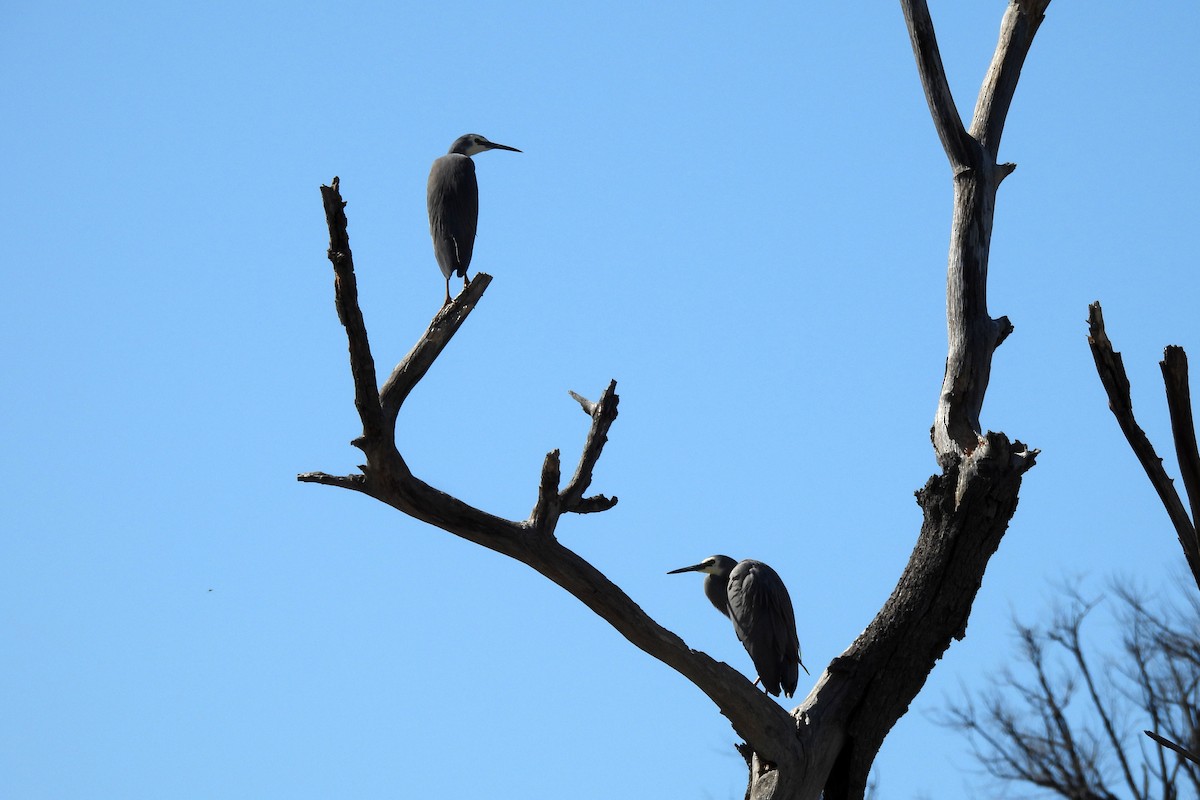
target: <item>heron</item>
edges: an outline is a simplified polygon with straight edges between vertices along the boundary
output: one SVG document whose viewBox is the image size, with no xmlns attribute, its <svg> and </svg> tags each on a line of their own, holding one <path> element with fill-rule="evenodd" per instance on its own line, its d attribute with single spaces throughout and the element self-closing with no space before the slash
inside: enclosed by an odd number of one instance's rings
<svg viewBox="0 0 1200 800">
<path fill-rule="evenodd" d="M 451 302 L 449 284 L 451 276 L 456 273 L 464 280 L 464 290 L 469 284 L 466 272 L 471 261 L 478 220 L 478 188 L 472 155 L 493 149 L 522 152 L 516 148 L 492 142 L 478 134 L 465 134 L 454 141 L 447 154 L 436 159 L 431 167 L 427 188 L 427 201 L 431 235 L 436 259 L 446 281 L 445 306 Z"/>
<path fill-rule="evenodd" d="M 749 559 L 738 562 L 727 555 L 713 555 L 695 565 L 673 570 L 667 573 L 705 572 L 704 592 L 718 611 L 731 619 L 737 636 L 748 652 L 766 692 L 777 697 L 781 689 L 786 697 L 792 697 L 798 684 L 798 667 L 808 670 L 802 663 L 793 607 L 785 586 L 778 574 L 768 564 Z"/>
</svg>

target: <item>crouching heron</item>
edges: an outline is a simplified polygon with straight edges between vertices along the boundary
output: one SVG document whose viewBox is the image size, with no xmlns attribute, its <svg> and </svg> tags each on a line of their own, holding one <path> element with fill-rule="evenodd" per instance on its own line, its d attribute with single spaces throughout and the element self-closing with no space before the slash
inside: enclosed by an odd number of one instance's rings
<svg viewBox="0 0 1200 800">
<path fill-rule="evenodd" d="M 789 595 L 779 575 L 765 563 L 749 559 L 738 562 L 726 555 L 714 555 L 695 565 L 674 570 L 666 573 L 705 572 L 704 592 L 716 609 L 731 619 L 737 636 L 748 652 L 764 689 L 770 694 L 778 696 L 781 689 L 786 697 L 792 697 L 798 684 L 798 667 L 808 671 L 802 662 L 793 608 Z"/>
<path fill-rule="evenodd" d="M 465 289 L 469 284 L 466 272 L 471 261 L 478 220 L 478 189 L 474 164 L 470 156 L 492 149 L 499 149 L 522 152 L 516 148 L 491 142 L 479 134 L 465 134 L 454 141 L 447 154 L 436 159 L 433 163 L 427 184 L 427 201 L 431 235 L 436 259 L 446 280 L 445 305 L 450 303 L 449 280 L 454 273 L 463 278 Z"/>
</svg>

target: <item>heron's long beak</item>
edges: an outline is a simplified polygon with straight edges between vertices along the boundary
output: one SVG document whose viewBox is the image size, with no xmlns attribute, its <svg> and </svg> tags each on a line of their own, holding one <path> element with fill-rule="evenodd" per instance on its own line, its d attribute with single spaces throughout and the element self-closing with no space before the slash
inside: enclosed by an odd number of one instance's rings
<svg viewBox="0 0 1200 800">
<path fill-rule="evenodd" d="M 665 574 L 678 574 L 693 571 L 702 571 L 705 564 L 701 563 L 695 565 L 681 568 L 669 571 Z"/>
<path fill-rule="evenodd" d="M 510 151 L 515 152 L 524 152 L 516 148 L 505 145 L 492 142 L 489 142 L 490 147 L 487 149 L 501 149 Z"/>
</svg>

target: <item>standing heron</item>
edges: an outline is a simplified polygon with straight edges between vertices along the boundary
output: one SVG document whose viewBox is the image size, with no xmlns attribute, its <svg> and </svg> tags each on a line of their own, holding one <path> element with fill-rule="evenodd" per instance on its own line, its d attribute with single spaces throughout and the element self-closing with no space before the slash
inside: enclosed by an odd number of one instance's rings
<svg viewBox="0 0 1200 800">
<path fill-rule="evenodd" d="M 666 573 L 705 572 L 704 592 L 716 609 L 731 619 L 737 635 L 749 654 L 765 691 L 778 697 L 781 689 L 786 697 L 792 697 L 798 684 L 798 666 L 808 672 L 802 662 L 792 603 L 781 578 L 771 567 L 759 561 L 747 559 L 740 562 L 726 555 L 714 555 L 695 565 L 674 570 Z"/>
<path fill-rule="evenodd" d="M 492 149 L 499 149 L 522 152 L 516 148 L 491 142 L 479 134 L 465 134 L 454 141 L 447 154 L 434 160 L 429 176 L 427 190 L 427 201 L 431 235 L 436 259 L 446 280 L 446 296 L 444 305 L 450 303 L 449 280 L 456 272 L 464 281 L 464 289 L 469 285 L 466 273 L 471 260 L 478 219 L 478 189 L 474 164 L 470 156 Z"/>
</svg>

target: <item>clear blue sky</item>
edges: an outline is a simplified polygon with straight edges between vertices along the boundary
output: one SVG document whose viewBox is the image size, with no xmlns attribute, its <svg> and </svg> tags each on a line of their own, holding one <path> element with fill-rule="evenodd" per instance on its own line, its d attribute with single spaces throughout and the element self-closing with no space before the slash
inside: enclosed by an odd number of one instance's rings
<svg viewBox="0 0 1200 800">
<path fill-rule="evenodd" d="M 731 729 L 705 696 L 532 571 L 347 491 L 296 483 L 298 471 L 351 472 L 360 457 L 344 337 L 334 311 L 319 184 L 341 176 L 366 317 L 380 370 L 401 358 L 441 304 L 442 282 L 429 245 L 423 193 L 429 163 L 467 130 L 525 150 L 480 155 L 481 221 L 474 266 L 496 277 L 483 302 L 405 409 L 398 436 L 410 464 L 425 479 L 491 512 L 523 519 L 533 503 L 540 460 L 555 446 L 573 464 L 587 425 L 567 389 L 594 397 L 614 377 L 623 401 L 594 488 L 622 499 L 611 513 L 565 519 L 558 535 L 692 645 L 749 672 L 748 658 L 692 577 L 663 574 L 717 551 L 771 562 L 792 588 L 807 663 L 819 669 L 852 642 L 891 591 L 921 522 L 912 494 L 935 468 L 928 436 L 945 357 L 944 268 L 950 217 L 950 173 L 926 110 L 898 3 L 655 7 L 645 4 L 11 3 L 0 14 L 0 146 L 5 162 L 6 274 L 0 321 L 3 338 L 0 595 L 0 795 L 16 798 L 742 797 L 744 776 Z M 1056 0 L 1027 62 L 1001 152 L 1020 166 L 1000 192 L 992 257 L 991 310 L 1017 326 L 996 357 L 984 424 L 1042 449 L 1012 526 L 986 577 L 966 639 L 952 647 L 876 762 L 885 798 L 956 797 L 978 785 L 964 743 L 927 719 L 960 685 L 975 686 L 1011 652 L 1009 616 L 1043 611 L 1054 579 L 1077 573 L 1159 582 L 1181 558 L 1166 517 L 1111 419 L 1085 343 L 1086 303 L 1099 298 L 1135 385 L 1136 412 L 1174 470 L 1157 362 L 1166 343 L 1187 346 L 1200 374 L 1199 278 L 1195 253 L 1200 6 Z M 932 3 L 953 88 L 966 115 L 994 46 L 1004 3 Z"/>
</svg>

